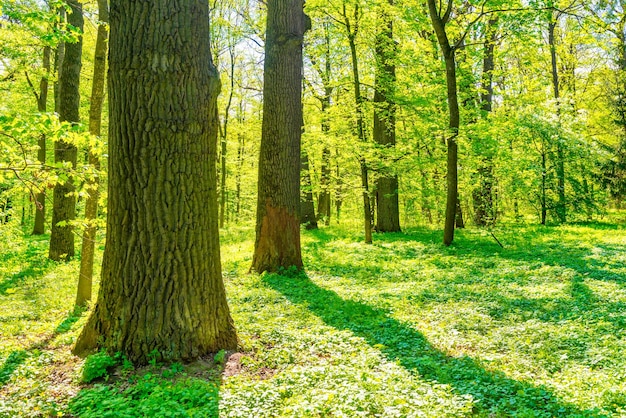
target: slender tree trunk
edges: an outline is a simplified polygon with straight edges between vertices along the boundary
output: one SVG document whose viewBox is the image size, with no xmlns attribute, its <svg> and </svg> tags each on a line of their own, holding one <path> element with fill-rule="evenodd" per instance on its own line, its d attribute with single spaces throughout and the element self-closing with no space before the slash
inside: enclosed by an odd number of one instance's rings
<svg viewBox="0 0 626 418">
<path fill-rule="evenodd" d="M 98 152 L 90 148 L 88 155 L 88 161 L 95 171 L 94 175 L 86 184 L 88 194 L 85 205 L 85 227 L 82 238 L 81 260 L 75 307 L 84 307 L 92 296 L 92 288 L 95 244 L 97 228 L 96 223 L 98 211 L 99 189 L 100 183 L 99 178 L 100 162 Z M 94 57 L 94 65 L 89 117 L 89 133 L 98 138 L 101 134 L 101 119 L 104 96 L 106 65 L 106 59 L 108 48 L 108 0 L 98 0 L 98 26 Z"/>
<path fill-rule="evenodd" d="M 320 186 L 321 190 L 318 196 L 318 220 L 322 220 L 327 227 L 330 224 L 331 214 L 331 205 L 330 182 L 331 174 L 330 147 L 325 146 L 322 151 Z"/>
<path fill-rule="evenodd" d="M 341 211 L 343 203 L 343 184 L 340 167 L 339 160 L 339 150 L 337 147 L 335 150 L 335 175 L 336 179 L 335 196 L 335 201 L 336 219 L 338 225 L 340 221 Z"/>
<path fill-rule="evenodd" d="M 323 220 L 326 226 L 330 225 L 331 215 L 331 194 L 330 190 L 331 170 L 331 150 L 326 144 L 323 148 L 322 153 L 320 184 L 321 189 L 318 198 L 318 220 Z M 324 95 L 321 99 L 322 117 L 321 129 L 323 134 L 327 136 L 330 131 L 330 126 L 328 112 L 330 108 L 333 89 L 330 85 L 331 75 L 330 38 L 329 24 L 325 21 L 325 61 L 324 70 L 321 74 L 322 82 L 324 86 Z"/>
<path fill-rule="evenodd" d="M 111 353 L 120 352 L 136 365 L 146 364 L 152 352 L 165 361 L 189 361 L 225 349 L 235 349 L 237 340 L 227 303 L 221 273 L 216 177 L 217 137 L 218 126 L 216 101 L 219 90 L 219 77 L 211 59 L 208 2 L 201 0 L 190 0 L 178 2 L 128 2 L 124 0 L 112 0 L 110 4 L 109 105 L 109 164 L 107 238 L 103 261 L 101 285 L 96 306 L 76 344 L 74 353 L 82 353 L 100 347 Z"/>
<path fill-rule="evenodd" d="M 259 166 L 256 237 L 252 268 L 259 273 L 292 267 L 302 269 L 300 238 L 300 171 L 302 118 L 302 49 L 304 33 L 310 25 L 310 21 L 303 11 L 303 0 L 267 0 L 267 25 L 265 49 L 264 88 L 264 105 Z"/>
<path fill-rule="evenodd" d="M 381 12 L 381 30 L 377 36 L 376 43 L 376 78 L 375 83 L 373 137 L 375 142 L 381 146 L 391 148 L 395 147 L 396 106 L 394 102 L 396 75 L 395 69 L 396 47 L 393 37 L 393 21 L 384 8 Z M 398 193 L 399 183 L 397 174 L 383 173 L 376 179 L 376 198 L 377 214 L 376 231 L 381 232 L 400 232 L 399 198 Z M 388 5 L 393 7 L 393 0 L 388 0 Z"/>
<path fill-rule="evenodd" d="M 71 222 L 75 219 L 76 205 L 75 188 L 73 178 L 69 174 L 68 179 L 55 185 L 53 195 L 53 202 L 52 225 L 49 252 L 49 258 L 56 261 L 68 260 L 74 256 L 74 234 Z M 59 120 L 74 123 L 79 123 L 80 95 L 79 88 L 82 59 L 82 36 L 79 36 L 77 42 L 65 44 L 65 54 L 59 79 Z M 73 169 L 77 166 L 77 150 L 76 146 L 63 140 L 56 142 L 54 154 L 56 163 L 70 163 Z M 82 32 L 83 26 L 82 4 L 77 0 L 70 0 L 66 3 L 71 7 L 71 12 L 68 16 L 68 23 Z"/>
<path fill-rule="evenodd" d="M 309 159 L 306 151 L 302 149 L 301 164 L 301 173 L 303 188 L 304 189 L 301 195 L 301 210 L 300 223 L 304 225 L 307 230 L 316 229 L 318 228 L 315 212 L 311 178 L 309 167 Z"/>
<path fill-rule="evenodd" d="M 235 82 L 234 75 L 235 65 L 234 46 L 229 46 L 230 66 L 230 71 L 229 75 L 230 81 L 230 88 L 229 95 L 224 115 L 224 120 L 220 135 L 221 151 L 220 155 L 221 159 L 220 180 L 220 228 L 223 228 L 225 224 L 225 219 L 227 195 L 226 184 L 227 172 L 226 167 L 227 159 L 227 139 L 229 116 L 231 106 L 234 92 Z"/>
<path fill-rule="evenodd" d="M 443 240 L 444 245 L 448 246 L 453 242 L 458 194 L 458 146 L 456 140 L 458 134 L 460 123 L 460 115 L 458 101 L 455 56 L 455 51 L 451 46 L 448 39 L 445 26 L 448 21 L 452 4 L 452 0 L 447 0 L 448 7 L 443 16 L 440 15 L 435 0 L 428 0 L 429 14 L 445 61 L 446 71 L 447 95 L 449 111 L 449 127 L 451 135 L 447 140 L 447 196 L 445 217 L 444 236 Z"/>
<path fill-rule="evenodd" d="M 546 152 L 544 147 L 541 154 L 541 170 L 542 168 L 541 178 L 541 224 L 546 226 L 547 214 L 547 159 Z"/>
<path fill-rule="evenodd" d="M 455 223 L 455 227 L 459 229 L 461 229 L 465 228 L 465 224 L 462 210 L 460 197 L 457 196 L 456 212 Z"/>
<path fill-rule="evenodd" d="M 47 101 L 49 86 L 48 80 L 51 69 L 51 48 L 47 45 L 43 50 L 43 54 L 42 65 L 44 73 L 40 81 L 39 92 L 37 99 L 38 111 L 44 113 L 47 111 Z M 44 234 L 45 230 L 45 186 L 44 186 L 36 193 L 35 200 L 35 220 L 32 235 L 38 235 Z M 38 153 L 38 160 L 43 166 L 46 162 L 46 138 L 45 134 L 41 134 L 38 141 L 39 148 Z"/>
<path fill-rule="evenodd" d="M 493 164 L 492 150 L 487 146 L 482 146 L 482 156 L 477 174 L 480 184 L 472 193 L 474 210 L 474 220 L 477 226 L 483 226 L 492 225 L 496 219 L 494 208 L 493 195 L 493 186 L 494 182 L 493 173 L 494 169 Z M 483 66 L 481 86 L 481 103 L 482 117 L 486 118 L 492 110 L 493 94 L 493 71 L 495 67 L 494 53 L 497 34 L 497 18 L 492 18 L 487 23 L 483 51 Z"/>
<path fill-rule="evenodd" d="M 357 134 L 360 141 L 367 142 L 364 123 L 363 108 L 363 98 L 361 92 L 360 78 L 356 45 L 356 38 L 358 30 L 358 23 L 360 18 L 358 3 L 354 7 L 354 20 L 353 24 L 347 15 L 345 1 L 343 7 L 344 26 L 345 26 L 351 54 L 351 59 L 353 76 L 354 92 L 356 107 L 356 114 Z M 367 163 L 365 158 L 362 155 L 359 159 L 361 178 L 361 182 L 363 197 L 363 214 L 365 242 L 372 243 L 372 216 L 371 203 L 369 193 L 369 177 Z"/>
<path fill-rule="evenodd" d="M 55 82 L 53 83 L 54 105 L 54 111 L 58 114 L 60 114 L 61 99 L 60 98 L 60 86 L 59 82 L 61 78 L 61 76 L 65 54 L 65 42 L 59 42 L 57 46 L 55 51 L 54 64 L 54 68 L 53 70 L 57 77 Z M 64 23 L 66 16 L 66 12 L 64 7 L 59 7 L 58 10 L 60 23 Z"/>
<path fill-rule="evenodd" d="M 565 158 L 563 145 L 561 139 L 557 137 L 556 144 L 556 155 L 557 159 L 556 164 L 558 202 L 556 212 L 560 223 L 566 222 L 567 214 L 565 187 Z M 548 26 L 548 39 L 551 56 L 551 62 L 552 80 L 554 95 L 556 101 L 557 111 L 557 115 L 560 119 L 561 108 L 560 99 L 561 101 L 557 56 L 555 37 L 555 32 L 557 24 L 557 19 L 554 15 Z"/>
</svg>

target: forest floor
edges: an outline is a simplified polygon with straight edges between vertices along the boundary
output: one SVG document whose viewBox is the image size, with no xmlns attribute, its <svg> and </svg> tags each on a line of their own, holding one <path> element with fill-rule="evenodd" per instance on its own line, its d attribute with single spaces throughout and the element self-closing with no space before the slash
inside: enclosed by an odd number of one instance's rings
<svg viewBox="0 0 626 418">
<path fill-rule="evenodd" d="M 154 360 L 149 367 L 137 369 L 122 358 L 100 354 L 83 361 L 69 352 L 88 313 L 73 313 L 78 262 L 56 263 L 47 260 L 47 237 L 24 237 L 20 229 L 0 226 L 0 413 L 0 417 L 35 416 L 124 417 L 198 416 L 253 417 L 567 417 L 626 417 L 626 226 L 624 222 L 592 223 L 547 227 L 505 225 L 494 230 L 504 249 L 487 232 L 470 228 L 457 232 L 455 243 L 448 249 L 441 244 L 441 232 L 422 227 L 395 234 L 376 234 L 373 245 L 362 244 L 358 231 L 336 226 L 303 232 L 303 253 L 307 273 L 248 274 L 254 237 L 252 227 L 231 227 L 222 232 L 223 270 L 230 304 L 241 345 L 237 353 L 216 353 L 215 357 L 189 365 L 163 365 Z"/>
</svg>

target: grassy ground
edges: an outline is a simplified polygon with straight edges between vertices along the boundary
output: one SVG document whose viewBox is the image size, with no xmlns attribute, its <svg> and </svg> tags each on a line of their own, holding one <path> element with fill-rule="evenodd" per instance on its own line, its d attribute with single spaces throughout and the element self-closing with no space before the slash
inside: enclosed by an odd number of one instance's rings
<svg viewBox="0 0 626 418">
<path fill-rule="evenodd" d="M 5 228 L 0 240 L 11 243 L 0 254 L 0 417 L 31 416 L 139 417 L 144 416 L 217 416 L 232 417 L 353 417 L 357 416 L 406 417 L 505 417 L 626 416 L 626 228 L 613 224 L 593 223 L 552 227 L 501 227 L 495 232 L 504 249 L 486 232 L 473 229 L 458 232 L 454 246 L 442 247 L 440 232 L 424 228 L 410 229 L 401 234 L 376 235 L 374 245 L 361 244 L 359 234 L 337 226 L 304 233 L 302 247 L 308 274 L 247 275 L 253 243 L 252 228 L 230 228 L 222 234 L 223 269 L 231 308 L 242 344 L 238 353 L 222 353 L 192 365 L 161 365 L 156 362 L 138 371 L 121 358 L 91 357 L 83 373 L 83 361 L 68 353 L 87 314 L 70 314 L 74 297 L 77 263 L 59 264 L 46 261 L 47 239 L 25 238 Z M 85 376 L 97 376 L 113 363 L 119 364 L 104 377 L 85 384 Z"/>
</svg>

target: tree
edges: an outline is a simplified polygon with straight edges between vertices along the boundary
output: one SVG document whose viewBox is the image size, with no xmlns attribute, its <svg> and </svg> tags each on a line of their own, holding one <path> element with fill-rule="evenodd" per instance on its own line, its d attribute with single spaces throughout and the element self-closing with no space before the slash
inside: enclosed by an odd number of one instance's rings
<svg viewBox="0 0 626 418">
<path fill-rule="evenodd" d="M 74 348 L 74 353 L 81 354 L 96 348 L 123 353 L 133 363 L 146 364 L 151 353 L 158 352 L 160 358 L 169 361 L 191 360 L 224 349 L 234 349 L 238 343 L 227 303 L 221 273 L 216 185 L 217 112 L 216 101 L 219 90 L 219 79 L 211 58 L 208 3 L 201 0 L 142 2 L 114 0 L 110 2 L 109 137 L 109 166 L 107 238 L 103 261 L 101 283 L 97 303 Z"/>
<path fill-rule="evenodd" d="M 273 271 L 294 266 L 299 269 L 303 267 L 300 243 L 300 180 L 301 136 L 303 123 L 302 110 L 302 48 L 304 33 L 310 26 L 310 19 L 303 13 L 303 0 L 268 0 L 267 5 L 267 17 L 263 92 L 264 102 L 259 168 L 256 226 L 256 239 L 252 267 L 256 272 Z"/>
<path fill-rule="evenodd" d="M 446 26 L 452 13 L 453 0 L 447 0 L 446 9 L 439 9 L 435 0 L 428 0 L 429 13 L 445 62 L 450 135 L 447 139 L 447 197 L 444 236 L 443 241 L 447 247 L 453 242 L 458 196 L 458 146 L 456 140 L 459 131 L 460 121 L 457 86 L 455 56 L 456 49 L 450 42 L 446 30 Z"/>
<path fill-rule="evenodd" d="M 81 307 L 91 300 L 96 229 L 96 222 L 98 209 L 99 189 L 100 184 L 98 170 L 100 170 L 100 161 L 97 149 L 89 149 L 88 161 L 93 167 L 95 172 L 87 184 L 88 194 L 85 206 L 85 228 L 82 239 L 81 261 L 75 306 Z M 98 17 L 99 21 L 94 56 L 94 64 L 91 99 L 89 114 L 89 133 L 98 138 L 101 134 L 101 118 L 104 95 L 106 56 L 108 49 L 108 30 L 106 26 L 108 21 L 108 0 L 98 0 Z"/>
<path fill-rule="evenodd" d="M 356 131 L 358 139 L 363 143 L 367 142 L 367 136 L 364 118 L 364 111 L 363 107 L 365 99 L 362 94 L 361 87 L 356 40 L 360 27 L 360 21 L 363 15 L 358 1 L 353 5 L 352 16 L 349 15 L 347 8 L 347 0 L 343 0 L 341 15 L 342 19 L 340 22 L 344 27 L 350 50 L 354 95 L 356 107 Z M 365 156 L 361 155 L 359 159 L 361 178 L 361 185 L 363 197 L 363 214 L 365 243 L 372 243 L 372 210 L 369 186 L 369 170 Z"/>
<path fill-rule="evenodd" d="M 480 185 L 474 189 L 472 193 L 474 212 L 474 221 L 479 226 L 485 226 L 495 223 L 496 215 L 494 208 L 493 194 L 494 178 L 493 173 L 494 169 L 493 165 L 493 147 L 487 146 L 487 140 L 481 138 L 478 142 L 480 147 L 479 151 L 481 160 L 476 174 Z M 497 17 L 493 17 L 487 21 L 485 29 L 483 47 L 483 60 L 481 86 L 480 100 L 481 116 L 486 119 L 492 111 L 494 87 L 493 86 L 493 72 L 495 68 L 495 60 L 494 53 L 497 37 Z"/>
<path fill-rule="evenodd" d="M 396 71 L 395 65 L 396 55 L 396 47 L 393 37 L 393 20 L 387 11 L 381 6 L 380 18 L 381 24 L 381 29 L 376 38 L 376 82 L 374 98 L 374 116 L 373 133 L 374 141 L 382 147 L 387 148 L 395 147 L 396 141 L 395 125 L 396 121 L 396 112 L 394 98 Z M 399 200 L 398 195 L 399 182 L 397 174 L 387 173 L 382 173 L 376 180 L 377 221 L 376 230 L 380 232 L 400 232 Z M 393 0 L 388 0 L 388 7 L 393 6 Z"/>
<path fill-rule="evenodd" d="M 37 107 L 39 112 L 47 112 L 48 82 L 51 65 L 51 47 L 46 45 L 43 49 L 42 65 L 44 73 L 40 79 L 39 92 L 36 96 L 37 102 Z M 45 193 L 42 189 L 37 192 L 35 199 L 35 218 L 32 235 L 40 235 L 45 233 Z M 46 136 L 41 134 L 38 142 L 39 146 L 38 155 L 38 161 L 44 166 L 46 162 Z"/>
<path fill-rule="evenodd" d="M 309 158 L 307 152 L 303 148 L 301 159 L 301 174 L 303 190 L 301 194 L 300 209 L 301 210 L 300 219 L 301 224 L 305 225 L 305 228 L 309 230 L 318 228 L 317 218 L 315 211 L 311 177 L 309 165 Z"/>
<path fill-rule="evenodd" d="M 49 250 L 49 258 L 56 261 L 71 259 L 74 255 L 74 234 L 71 222 L 75 219 L 76 205 L 75 188 L 73 178 L 69 175 L 66 180 L 61 180 L 55 185 L 53 194 L 52 225 Z M 82 62 L 82 34 L 78 34 L 76 42 L 66 42 L 65 51 L 59 78 L 59 120 L 74 123 L 79 123 L 80 96 L 79 87 Z M 77 149 L 75 145 L 62 139 L 55 143 L 55 163 L 68 164 L 73 168 L 77 166 Z M 77 0 L 71 0 L 67 2 L 71 10 L 67 17 L 68 23 L 82 32 L 83 26 L 82 3 Z"/>
</svg>

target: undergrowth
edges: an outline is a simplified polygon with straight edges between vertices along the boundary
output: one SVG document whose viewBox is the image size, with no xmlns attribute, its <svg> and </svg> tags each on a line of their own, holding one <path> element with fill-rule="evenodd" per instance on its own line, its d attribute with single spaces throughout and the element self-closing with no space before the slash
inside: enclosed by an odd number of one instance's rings
<svg viewBox="0 0 626 418">
<path fill-rule="evenodd" d="M 373 245 L 362 244 L 356 231 L 336 226 L 303 232 L 303 254 L 307 273 L 249 275 L 254 229 L 240 227 L 223 230 L 222 254 L 225 282 L 240 341 L 239 353 L 218 352 L 214 358 L 188 365 L 155 363 L 137 370 L 120 356 L 101 354 L 84 362 L 68 352 L 88 314 L 71 313 L 78 263 L 59 264 L 46 261 L 46 238 L 12 238 L 16 242 L 0 253 L 0 417 L 27 416 L 132 417 L 150 416 L 243 417 L 422 417 L 578 417 L 626 417 L 626 229 L 617 224 L 589 223 L 554 227 L 507 226 L 494 231 L 503 248 L 487 232 L 475 229 L 460 230 L 452 247 L 444 248 L 439 231 L 419 227 L 395 234 L 376 234 Z"/>
</svg>

